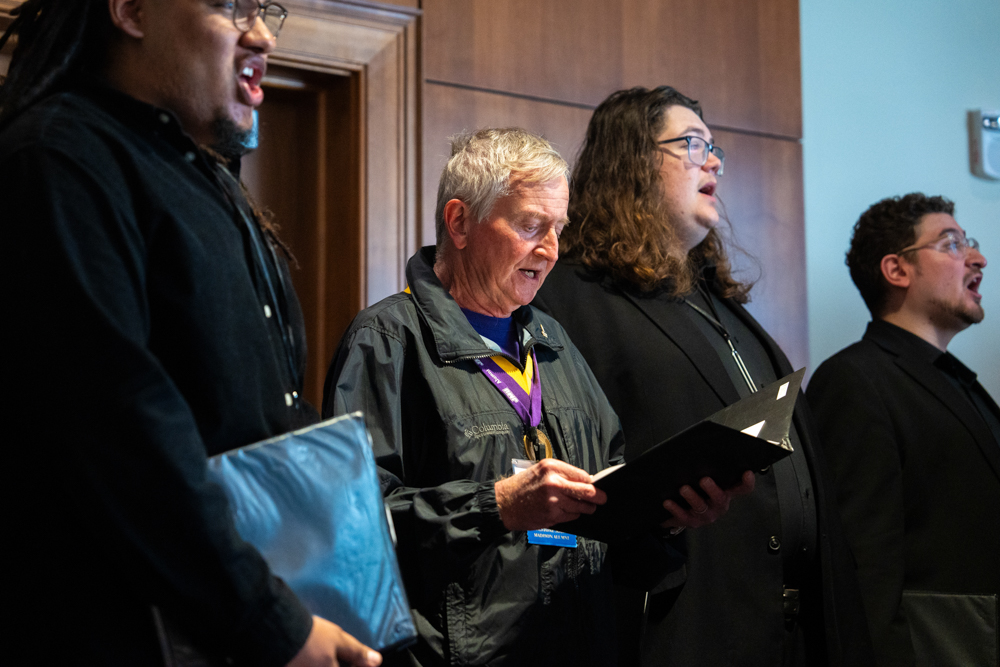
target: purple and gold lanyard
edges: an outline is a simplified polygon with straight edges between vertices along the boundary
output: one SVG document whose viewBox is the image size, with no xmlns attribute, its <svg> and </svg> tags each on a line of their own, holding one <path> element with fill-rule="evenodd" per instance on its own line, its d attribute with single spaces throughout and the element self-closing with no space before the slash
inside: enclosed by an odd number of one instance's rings
<svg viewBox="0 0 1000 667">
<path fill-rule="evenodd" d="M 533 349 L 528 357 L 525 372 L 521 372 L 505 357 L 501 355 L 473 360 L 484 374 L 508 401 L 518 415 L 525 427 L 524 445 L 526 454 L 531 461 L 554 457 L 551 442 L 538 427 L 541 421 L 541 392 L 537 361 Z"/>
</svg>

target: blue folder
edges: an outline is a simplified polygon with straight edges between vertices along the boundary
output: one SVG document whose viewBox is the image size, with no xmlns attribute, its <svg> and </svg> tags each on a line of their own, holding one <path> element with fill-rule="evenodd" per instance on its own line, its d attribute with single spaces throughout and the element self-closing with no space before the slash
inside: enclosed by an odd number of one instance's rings
<svg viewBox="0 0 1000 667">
<path fill-rule="evenodd" d="M 383 651 L 409 645 L 416 635 L 394 550 L 391 520 L 384 507 L 369 436 L 360 413 L 353 413 L 209 458 L 209 469 L 228 495 L 239 534 L 259 550 L 275 574 L 287 583 L 312 613 L 334 622 L 368 646 Z"/>
</svg>

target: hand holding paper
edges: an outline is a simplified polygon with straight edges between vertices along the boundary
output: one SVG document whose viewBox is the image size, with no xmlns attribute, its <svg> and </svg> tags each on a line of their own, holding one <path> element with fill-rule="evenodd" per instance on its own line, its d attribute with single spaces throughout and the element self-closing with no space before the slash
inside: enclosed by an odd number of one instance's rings
<svg viewBox="0 0 1000 667">
<path fill-rule="evenodd" d="M 541 529 L 578 518 L 582 514 L 592 514 L 598 505 L 604 504 L 607 499 L 606 494 L 591 483 L 591 477 L 587 472 L 562 461 L 550 458 L 539 461 L 522 472 L 499 481 L 495 484 L 496 496 L 501 518 L 508 530 L 534 530 Z"/>
</svg>

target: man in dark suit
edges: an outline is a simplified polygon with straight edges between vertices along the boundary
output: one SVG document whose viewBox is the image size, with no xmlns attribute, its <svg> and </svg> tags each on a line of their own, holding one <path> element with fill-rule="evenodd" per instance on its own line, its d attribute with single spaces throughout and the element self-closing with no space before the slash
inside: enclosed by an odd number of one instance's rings
<svg viewBox="0 0 1000 667">
<path fill-rule="evenodd" d="M 719 232 L 715 193 L 725 157 L 702 118 L 700 105 L 672 88 L 663 86 L 652 90 L 637 88 L 613 94 L 596 109 L 573 174 L 568 225 L 562 234 L 561 258 L 539 291 L 535 304 L 555 316 L 581 351 L 622 421 L 626 439 L 626 461 L 793 370 L 780 348 L 743 307 L 750 288 L 733 278 Z M 728 515 L 715 524 L 674 538 L 677 547 L 688 551 L 686 571 L 631 599 L 626 588 L 619 588 L 619 626 L 623 664 L 663 667 L 706 665 L 802 667 L 808 665 L 855 667 L 874 663 L 856 576 L 805 400 L 797 402 L 791 434 L 794 455 L 756 474 L 756 492 L 731 507 Z"/>
<path fill-rule="evenodd" d="M 852 277 L 873 317 L 862 340 L 832 356 L 817 369 L 807 392 L 836 481 L 845 528 L 857 559 L 868 619 L 881 665 L 996 664 L 996 597 L 1000 585 L 1000 410 L 969 369 L 945 350 L 955 335 L 984 318 L 979 289 L 986 260 L 953 217 L 954 205 L 946 199 L 915 193 L 880 201 L 865 212 L 856 223 L 847 260 Z M 993 627 L 980 642 L 969 631 L 992 613 Z M 945 595 L 921 595 L 914 591 L 929 591 Z M 964 635 L 949 632 L 953 623 Z"/>
</svg>

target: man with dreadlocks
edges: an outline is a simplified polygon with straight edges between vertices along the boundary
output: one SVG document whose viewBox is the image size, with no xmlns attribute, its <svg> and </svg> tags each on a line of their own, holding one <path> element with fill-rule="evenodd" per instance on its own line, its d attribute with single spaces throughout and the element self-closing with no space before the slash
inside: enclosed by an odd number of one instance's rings
<svg viewBox="0 0 1000 667">
<path fill-rule="evenodd" d="M 381 658 L 328 621 L 312 617 L 252 548 L 237 537 L 222 490 L 207 480 L 206 457 L 313 422 L 316 413 L 299 399 L 304 355 L 301 314 L 274 236 L 245 198 L 237 178 L 237 158 L 263 97 L 260 82 L 286 12 L 279 5 L 251 0 L 27 0 L 2 41 L 18 36 L 8 75 L 0 88 L 0 184 L 9 253 L 4 279 L 13 286 L 16 326 L 8 326 L 7 383 L 15 395 L 7 402 L 7 466 L 16 476 L 13 531 L 5 543 L 14 549 L 13 583 L 3 596 L 17 624 L 5 627 L 5 656 L 19 664 L 162 665 L 161 633 L 166 626 L 182 631 L 201 653 L 220 664 L 377 665 Z"/>
</svg>

